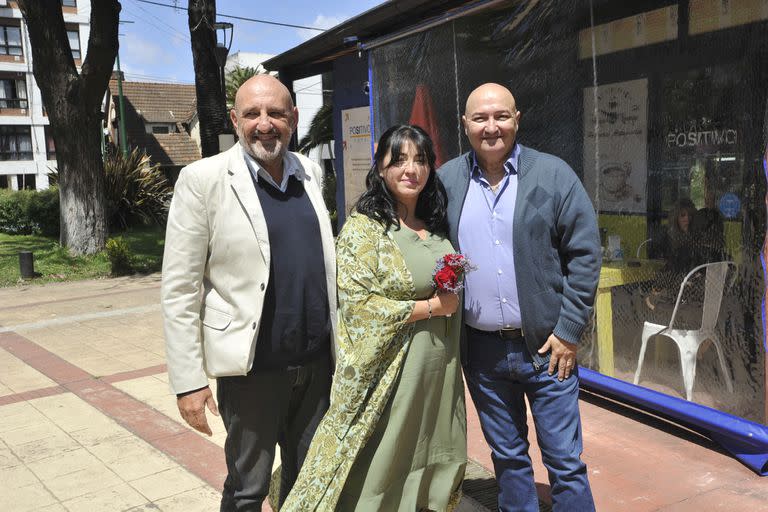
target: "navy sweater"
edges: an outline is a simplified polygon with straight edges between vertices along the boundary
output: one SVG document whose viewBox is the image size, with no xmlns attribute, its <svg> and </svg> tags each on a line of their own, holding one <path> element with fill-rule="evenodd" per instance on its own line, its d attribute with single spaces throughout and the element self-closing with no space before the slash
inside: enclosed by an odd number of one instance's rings
<svg viewBox="0 0 768 512">
<path fill-rule="evenodd" d="M 259 177 L 256 188 L 267 225 L 271 251 L 270 266 L 270 277 L 266 291 L 253 364 L 254 369 L 278 369 L 300 365 L 321 356 L 329 355 L 331 329 L 322 244 L 317 217 L 302 183 L 292 176 L 288 181 L 287 191 L 283 193 Z"/>
</svg>

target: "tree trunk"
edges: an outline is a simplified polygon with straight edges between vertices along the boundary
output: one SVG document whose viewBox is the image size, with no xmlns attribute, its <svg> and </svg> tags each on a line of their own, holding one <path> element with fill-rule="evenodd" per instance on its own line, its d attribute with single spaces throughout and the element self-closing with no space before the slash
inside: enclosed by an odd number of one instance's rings
<svg viewBox="0 0 768 512">
<path fill-rule="evenodd" d="M 100 0 L 91 2 L 91 27 L 86 56 L 79 75 L 75 66 L 67 36 L 60 0 L 19 0 L 19 6 L 27 24 L 32 53 L 33 72 L 46 109 L 56 147 L 60 201 L 60 240 L 74 255 L 91 254 L 103 249 L 107 233 L 103 164 L 100 151 L 101 109 L 118 46 L 117 31 L 120 8 L 118 0 Z"/>
<path fill-rule="evenodd" d="M 219 152 L 218 134 L 233 133 L 227 112 L 225 95 L 222 85 L 222 79 L 221 70 L 215 57 L 216 37 L 214 26 L 216 19 L 216 5 L 215 0 L 189 0 L 188 13 L 188 21 L 191 39 L 191 45 L 195 75 L 197 110 L 200 125 L 201 151 L 203 157 L 212 156 Z"/>
<path fill-rule="evenodd" d="M 60 213 L 60 243 L 75 254 L 92 254 L 101 251 L 104 247 L 108 231 L 105 196 L 105 179 L 103 163 L 100 147 L 101 116 L 90 113 L 79 113 L 70 108 L 70 112 L 64 112 L 57 128 L 53 130 L 54 140 L 66 140 L 64 144 L 57 143 L 56 147 L 59 181 Z"/>
</svg>

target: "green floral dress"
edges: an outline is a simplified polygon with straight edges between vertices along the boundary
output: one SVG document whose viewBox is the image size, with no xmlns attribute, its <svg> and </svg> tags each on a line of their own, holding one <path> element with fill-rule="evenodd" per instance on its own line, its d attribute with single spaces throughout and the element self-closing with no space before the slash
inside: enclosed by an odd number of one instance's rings
<svg viewBox="0 0 768 512">
<path fill-rule="evenodd" d="M 329 410 L 318 428 L 299 477 L 281 510 L 285 512 L 332 511 L 453 511 L 458 502 L 466 461 L 466 419 L 459 355 L 460 314 L 407 324 L 415 301 L 431 295 L 431 275 L 436 259 L 453 250 L 448 241 L 432 236 L 423 241 L 407 228 L 385 234 L 381 225 L 363 215 L 352 215 L 347 221 L 337 242 L 339 314 L 338 354 Z"/>
</svg>

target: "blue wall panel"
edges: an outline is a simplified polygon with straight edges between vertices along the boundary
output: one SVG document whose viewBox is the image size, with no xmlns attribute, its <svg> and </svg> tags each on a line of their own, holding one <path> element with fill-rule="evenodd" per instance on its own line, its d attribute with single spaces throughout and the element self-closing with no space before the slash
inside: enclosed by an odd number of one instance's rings
<svg viewBox="0 0 768 512">
<path fill-rule="evenodd" d="M 365 93 L 366 83 L 368 79 L 368 58 L 364 51 L 359 58 L 357 53 L 342 57 L 334 61 L 333 70 L 334 75 L 333 96 L 333 122 L 335 166 L 337 177 L 337 187 L 336 194 L 338 217 L 339 230 L 343 224 L 347 213 L 344 209 L 345 202 L 344 189 L 344 182 L 341 111 L 346 109 L 369 106 L 369 96 Z"/>
</svg>

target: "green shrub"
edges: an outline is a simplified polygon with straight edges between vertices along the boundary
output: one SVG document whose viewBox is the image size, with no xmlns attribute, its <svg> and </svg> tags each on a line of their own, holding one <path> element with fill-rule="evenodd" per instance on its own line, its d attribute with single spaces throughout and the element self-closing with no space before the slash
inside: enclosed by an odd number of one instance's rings
<svg viewBox="0 0 768 512">
<path fill-rule="evenodd" d="M 133 274 L 133 269 L 131 263 L 132 255 L 128 243 L 121 237 L 107 239 L 106 250 L 111 266 L 111 274 L 114 276 L 121 276 Z"/>
<path fill-rule="evenodd" d="M 125 158 L 120 151 L 107 153 L 104 163 L 105 171 L 105 190 L 108 219 L 110 231 L 121 231 L 131 227 L 142 225 L 164 225 L 173 190 L 158 165 L 152 165 L 149 157 L 144 150 L 135 148 Z"/>
<path fill-rule="evenodd" d="M 42 234 L 48 236 L 59 236 L 59 201 L 58 190 L 55 186 L 48 189 L 39 191 L 31 190 L 0 190 L 0 231 L 9 234 Z"/>
<path fill-rule="evenodd" d="M 52 187 L 45 190 L 36 191 L 30 205 L 30 216 L 37 221 L 40 227 L 40 233 L 46 236 L 50 236 L 58 238 L 60 229 L 60 210 L 59 191 L 57 187 Z"/>
</svg>

